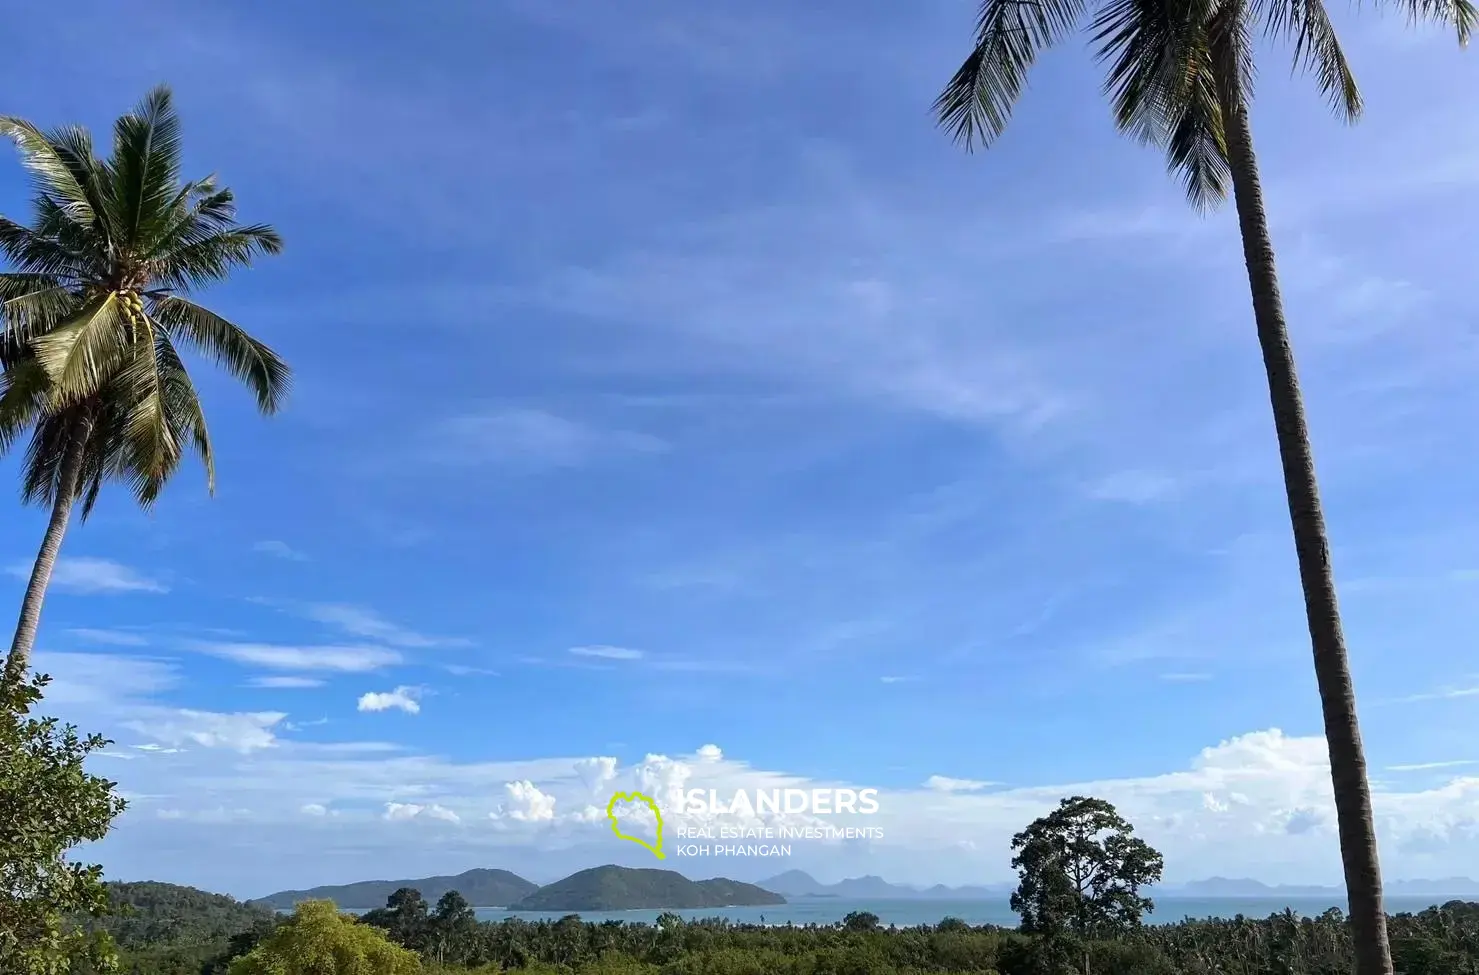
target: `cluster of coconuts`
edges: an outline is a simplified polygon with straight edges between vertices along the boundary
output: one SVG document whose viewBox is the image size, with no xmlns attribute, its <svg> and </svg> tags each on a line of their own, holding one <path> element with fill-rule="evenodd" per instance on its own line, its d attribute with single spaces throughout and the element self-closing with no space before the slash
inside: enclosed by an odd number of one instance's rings
<svg viewBox="0 0 1479 975">
<path fill-rule="evenodd" d="M 130 327 L 130 331 L 133 332 L 144 327 L 146 323 L 143 301 L 138 292 L 131 290 L 120 290 L 115 293 L 115 297 L 122 309 L 125 320 Z"/>
</svg>

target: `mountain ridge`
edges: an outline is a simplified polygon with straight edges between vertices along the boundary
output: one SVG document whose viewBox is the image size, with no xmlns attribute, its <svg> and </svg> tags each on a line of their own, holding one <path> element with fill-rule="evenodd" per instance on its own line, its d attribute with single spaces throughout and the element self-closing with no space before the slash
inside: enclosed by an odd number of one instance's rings
<svg viewBox="0 0 1479 975">
<path fill-rule="evenodd" d="M 302 890 L 284 890 L 248 901 L 281 910 L 291 909 L 298 901 L 313 899 L 332 899 L 338 907 L 349 909 L 371 909 L 385 906 L 386 900 L 395 890 L 405 887 L 417 889 L 424 899 L 433 904 L 446 892 L 456 889 L 473 907 L 502 908 L 540 889 L 538 885 L 506 870 L 487 868 L 475 868 L 456 875 L 397 880 L 370 880 L 338 885 L 324 885 Z"/>
</svg>

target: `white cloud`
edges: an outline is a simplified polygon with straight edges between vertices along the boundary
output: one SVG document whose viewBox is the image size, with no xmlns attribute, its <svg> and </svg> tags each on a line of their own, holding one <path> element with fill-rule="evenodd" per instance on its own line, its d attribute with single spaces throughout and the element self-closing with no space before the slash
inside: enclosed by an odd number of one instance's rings
<svg viewBox="0 0 1479 975">
<path fill-rule="evenodd" d="M 402 648 L 427 648 L 468 645 L 466 640 L 435 637 L 426 635 L 388 621 L 372 609 L 353 605 L 330 603 L 298 605 L 294 610 L 308 619 L 334 627 L 350 635 Z"/>
<path fill-rule="evenodd" d="M 248 682 L 250 686 L 261 688 L 286 689 L 306 689 L 320 687 L 326 683 L 323 679 L 288 675 L 256 676 Z"/>
<path fill-rule="evenodd" d="M 695 754 L 697 758 L 701 761 L 709 763 L 721 761 L 723 757 L 723 753 L 719 746 L 712 744 L 705 744 L 699 748 Z"/>
<path fill-rule="evenodd" d="M 938 775 L 931 775 L 924 783 L 926 788 L 939 792 L 944 792 L 948 793 L 978 791 L 986 788 L 996 783 L 990 781 L 955 778 Z"/>
<path fill-rule="evenodd" d="M 556 801 L 554 797 L 543 792 L 529 780 L 504 783 L 504 789 L 508 797 L 508 802 L 501 804 L 499 808 L 490 814 L 491 819 L 508 819 L 525 822 L 553 821 Z"/>
<path fill-rule="evenodd" d="M 1476 760 L 1452 760 L 1448 761 L 1439 761 L 1409 764 L 1388 765 L 1385 770 L 1396 772 L 1423 771 L 1458 767 L 1476 764 Z"/>
<path fill-rule="evenodd" d="M 399 686 L 388 692 L 367 692 L 358 699 L 357 709 L 362 712 L 377 712 L 392 709 L 399 709 L 409 714 L 416 714 L 420 712 L 419 698 L 421 693 L 421 688 L 407 686 Z"/>
<path fill-rule="evenodd" d="M 581 646 L 569 648 L 568 653 L 578 656 L 611 660 L 628 661 L 640 660 L 646 655 L 640 650 L 621 647 L 601 645 L 591 646 Z"/>
<path fill-rule="evenodd" d="M 1160 680 L 1170 683 L 1190 683 L 1205 682 L 1212 679 L 1212 674 L 1201 672 L 1169 672 L 1158 675 Z"/>
<path fill-rule="evenodd" d="M 591 794 L 600 794 L 610 782 L 615 779 L 618 761 L 615 757 L 599 756 L 581 759 L 575 763 L 575 771 Z"/>
<path fill-rule="evenodd" d="M 293 548 L 283 541 L 277 540 L 265 540 L 257 542 L 253 545 L 253 550 L 259 553 L 273 556 L 284 560 L 304 562 L 309 560 L 307 555 Z"/>
<path fill-rule="evenodd" d="M 457 824 L 462 820 L 454 811 L 436 803 L 427 804 L 403 803 L 391 801 L 385 804 L 384 818 L 393 821 L 404 821 L 416 819 L 433 819 Z"/>
<path fill-rule="evenodd" d="M 206 748 L 225 748 L 243 752 L 272 747 L 277 742 L 273 730 L 287 715 L 280 712 L 222 713 L 183 709 L 162 709 L 156 709 L 149 717 L 126 721 L 124 726 L 156 741 L 175 746 L 190 743 Z"/>
<path fill-rule="evenodd" d="M 301 812 L 307 815 L 314 816 L 325 816 L 327 813 L 327 809 L 324 805 L 317 803 L 306 803 L 300 807 Z"/>
<path fill-rule="evenodd" d="M 58 559 L 49 583 L 55 590 L 83 594 L 122 593 L 129 592 L 168 593 L 168 588 L 156 580 L 146 577 L 134 569 L 111 560 L 87 557 L 66 557 Z M 33 567 L 29 563 L 12 566 L 9 573 L 23 579 L 29 577 Z"/>
<path fill-rule="evenodd" d="M 880 682 L 886 684 L 916 682 L 919 678 L 911 676 L 888 675 L 880 677 Z"/>
<path fill-rule="evenodd" d="M 402 659 L 401 653 L 388 648 L 369 646 L 294 646 L 252 643 L 214 642 L 194 642 L 189 647 L 199 652 L 242 663 L 282 670 L 357 673 L 373 671 L 400 663 Z"/>
<path fill-rule="evenodd" d="M 71 628 L 65 631 L 70 635 L 94 643 L 119 646 L 144 646 L 149 642 L 145 637 L 139 634 L 121 630 L 90 628 Z"/>
</svg>

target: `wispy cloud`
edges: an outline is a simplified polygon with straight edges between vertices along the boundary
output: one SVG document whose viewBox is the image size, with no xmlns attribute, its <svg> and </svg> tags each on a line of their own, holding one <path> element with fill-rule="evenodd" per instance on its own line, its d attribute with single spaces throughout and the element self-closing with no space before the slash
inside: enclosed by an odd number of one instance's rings
<svg viewBox="0 0 1479 975">
<path fill-rule="evenodd" d="M 1439 700 L 1459 699 L 1479 696 L 1479 685 L 1467 685 L 1465 686 L 1453 686 L 1429 692 L 1419 693 L 1396 699 L 1394 703 L 1415 703 Z"/>
<path fill-rule="evenodd" d="M 376 712 L 394 709 L 398 709 L 410 714 L 417 714 L 421 711 L 420 698 L 423 692 L 421 688 L 403 685 L 386 692 L 367 692 L 358 699 L 357 710 L 364 712 Z"/>
<path fill-rule="evenodd" d="M 69 628 L 65 632 L 70 635 L 94 643 L 119 646 L 144 646 L 148 644 L 148 639 L 137 633 L 122 630 L 89 628 Z"/>
<path fill-rule="evenodd" d="M 1159 680 L 1170 683 L 1193 683 L 1210 681 L 1213 675 L 1205 672 L 1170 672 L 1158 675 Z"/>
<path fill-rule="evenodd" d="M 259 553 L 273 556 L 285 560 L 302 562 L 310 560 L 306 554 L 293 548 L 283 541 L 277 540 L 265 540 L 257 542 L 253 545 L 253 550 Z"/>
<path fill-rule="evenodd" d="M 979 791 L 988 787 L 999 784 L 991 781 L 957 778 L 938 775 L 932 775 L 924 782 L 924 787 L 933 791 L 950 793 Z"/>
<path fill-rule="evenodd" d="M 282 689 L 307 689 L 321 687 L 326 683 L 323 679 L 299 676 L 283 675 L 271 675 L 255 677 L 248 681 L 249 686 L 261 688 Z"/>
<path fill-rule="evenodd" d="M 335 628 L 349 635 L 380 642 L 402 648 L 425 648 L 466 646 L 470 643 L 466 639 L 431 636 L 391 622 L 372 609 L 353 605 L 329 603 L 302 604 L 294 607 L 293 611 L 306 618 Z"/>
<path fill-rule="evenodd" d="M 85 594 L 124 593 L 129 592 L 168 593 L 168 587 L 130 567 L 107 559 L 87 557 L 63 558 L 58 560 L 51 577 L 51 586 L 57 590 Z M 8 573 L 20 578 L 28 578 L 33 568 L 29 563 L 12 565 Z"/>
<path fill-rule="evenodd" d="M 382 647 L 333 645 L 311 646 L 197 641 L 187 645 L 194 651 L 245 664 L 281 670 L 300 671 L 323 671 L 347 673 L 369 672 L 401 663 L 403 658 L 398 651 Z"/>
<path fill-rule="evenodd" d="M 921 678 L 905 675 L 886 675 L 879 678 L 880 682 L 886 684 L 892 684 L 918 682 Z"/>
<path fill-rule="evenodd" d="M 568 653 L 577 656 L 582 657 L 621 661 L 634 661 L 643 659 L 646 655 L 640 650 L 622 647 L 601 645 L 569 647 Z"/>
<path fill-rule="evenodd" d="M 438 462 L 457 465 L 493 464 L 535 470 L 578 467 L 590 462 L 623 455 L 663 453 L 669 446 L 663 439 L 641 432 L 601 428 L 538 409 L 520 408 L 471 413 L 442 420 L 430 433 L 430 449 Z"/>
<path fill-rule="evenodd" d="M 1475 765 L 1477 760 L 1451 760 L 1445 761 L 1392 765 L 1386 767 L 1386 771 L 1401 772 L 1421 771 Z"/>
</svg>

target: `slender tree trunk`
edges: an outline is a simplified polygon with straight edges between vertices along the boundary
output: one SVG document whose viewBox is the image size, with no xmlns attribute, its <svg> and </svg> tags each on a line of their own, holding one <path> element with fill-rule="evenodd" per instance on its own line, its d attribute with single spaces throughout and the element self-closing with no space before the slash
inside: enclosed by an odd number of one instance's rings
<svg viewBox="0 0 1479 975">
<path fill-rule="evenodd" d="M 1238 68 L 1226 45 L 1219 45 L 1219 93 L 1235 200 L 1251 292 L 1257 333 L 1266 370 L 1323 715 L 1358 975 L 1392 975 L 1372 804 L 1348 658 L 1342 629 L 1328 543 L 1304 408 L 1280 293 L 1246 102 L 1236 82 Z"/>
<path fill-rule="evenodd" d="M 14 686 L 24 681 L 38 631 L 43 603 L 77 496 L 89 422 L 80 418 L 75 425 L 59 470 L 52 510 L 46 531 L 29 579 L 12 644 L 5 663 L 3 680 L 6 686 Z"/>
</svg>

